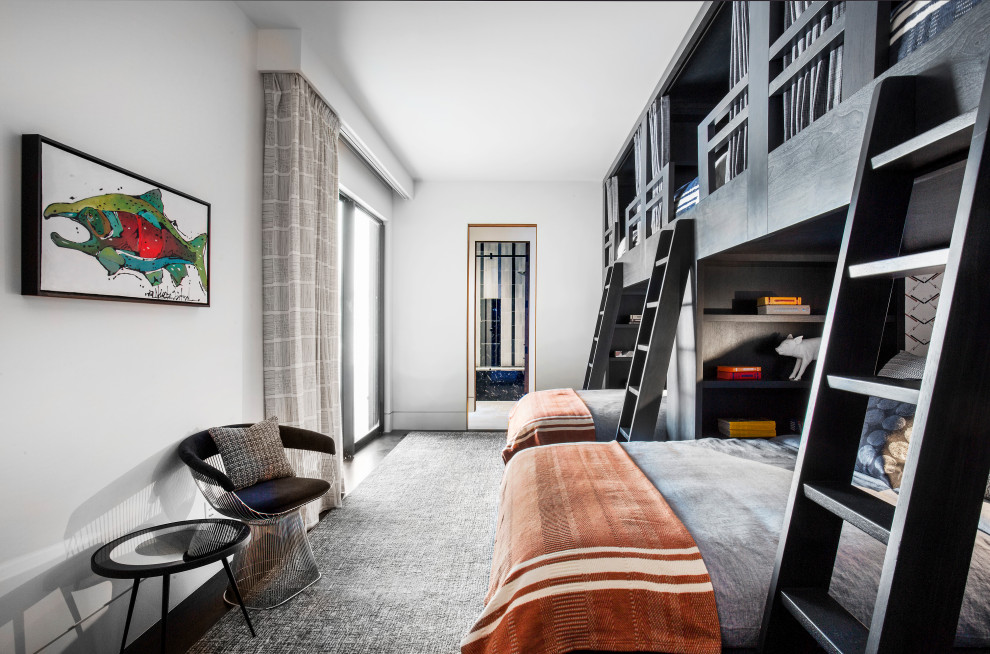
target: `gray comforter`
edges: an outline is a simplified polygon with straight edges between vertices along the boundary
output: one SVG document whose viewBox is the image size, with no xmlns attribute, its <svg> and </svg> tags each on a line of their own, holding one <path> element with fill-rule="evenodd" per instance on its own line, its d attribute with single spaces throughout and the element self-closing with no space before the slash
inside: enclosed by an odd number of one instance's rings
<svg viewBox="0 0 990 654">
<path fill-rule="evenodd" d="M 623 447 L 661 493 L 694 537 L 706 563 L 715 591 L 724 647 L 750 648 L 756 646 L 792 476 L 795 453 L 773 442 L 703 439 L 696 441 L 623 443 Z M 869 624 L 885 551 L 884 545 L 847 524 L 844 528 L 830 594 L 860 620 Z M 956 639 L 957 646 L 990 647 L 990 537 L 979 531 Z"/>
<path fill-rule="evenodd" d="M 601 389 L 599 390 L 580 390 L 576 391 L 579 397 L 584 401 L 592 415 L 595 425 L 597 442 L 606 442 L 615 440 L 621 411 L 625 393 L 625 389 Z M 655 436 L 655 440 L 665 440 L 666 434 L 666 399 L 664 397 L 658 418 Z"/>
</svg>

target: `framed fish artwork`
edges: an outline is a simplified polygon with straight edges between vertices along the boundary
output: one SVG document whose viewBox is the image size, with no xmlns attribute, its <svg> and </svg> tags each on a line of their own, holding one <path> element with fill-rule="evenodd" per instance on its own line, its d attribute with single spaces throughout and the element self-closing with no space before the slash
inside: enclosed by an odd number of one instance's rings
<svg viewBox="0 0 990 654">
<path fill-rule="evenodd" d="M 50 296 L 210 306 L 210 204 L 191 196 L 37 134 L 22 135 L 22 295 Z"/>
</svg>

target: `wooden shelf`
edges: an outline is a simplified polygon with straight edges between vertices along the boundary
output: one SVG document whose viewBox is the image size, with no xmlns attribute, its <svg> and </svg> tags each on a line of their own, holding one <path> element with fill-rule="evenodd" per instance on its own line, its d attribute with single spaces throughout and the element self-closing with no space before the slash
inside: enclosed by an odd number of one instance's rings
<svg viewBox="0 0 990 654">
<path fill-rule="evenodd" d="M 823 323 L 826 316 L 817 314 L 813 315 L 798 315 L 778 314 L 770 315 L 748 314 L 709 314 L 705 313 L 703 317 L 704 321 L 709 322 L 755 322 L 778 323 Z"/>
<path fill-rule="evenodd" d="M 898 170 L 919 168 L 944 158 L 967 150 L 971 140 L 976 118 L 976 109 L 954 118 L 872 158 L 870 163 L 875 170 L 889 165 L 893 169 Z"/>
<path fill-rule="evenodd" d="M 810 380 L 793 381 L 789 380 L 704 380 L 702 383 L 703 388 L 710 389 L 799 389 L 810 388 L 811 384 Z"/>
</svg>

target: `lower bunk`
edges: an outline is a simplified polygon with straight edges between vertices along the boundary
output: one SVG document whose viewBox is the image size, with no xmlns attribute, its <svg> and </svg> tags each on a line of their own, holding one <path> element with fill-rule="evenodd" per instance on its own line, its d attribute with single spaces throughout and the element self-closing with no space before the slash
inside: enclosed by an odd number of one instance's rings
<svg viewBox="0 0 990 654">
<path fill-rule="evenodd" d="M 510 414 L 507 435 L 507 442 L 502 454 L 506 463 L 519 451 L 536 446 L 572 442 L 590 441 L 605 442 L 616 440 L 625 393 L 624 389 L 603 389 L 589 390 L 553 389 L 526 394 L 516 405 Z M 653 439 L 659 441 L 666 440 L 666 397 L 661 404 Z"/>
<path fill-rule="evenodd" d="M 702 440 L 678 442 L 576 443 L 534 448 L 521 452 L 508 464 L 502 486 L 491 581 L 484 612 L 462 643 L 462 653 L 495 652 L 715 651 L 732 652 L 752 651 L 757 644 L 796 456 L 793 444 L 781 441 Z M 882 544 L 848 524 L 844 528 L 829 593 L 860 620 L 869 624 L 885 551 Z M 959 620 L 956 647 L 990 651 L 990 537 L 981 531 L 975 543 L 966 593 Z M 670 509 L 692 540 L 703 564 L 700 569 L 687 552 L 692 546 L 676 539 L 660 555 L 655 533 L 678 529 L 656 521 L 656 498 Z M 630 488 L 644 479 L 653 495 L 644 513 L 639 511 L 642 494 Z M 718 618 L 712 624 L 703 585 L 708 578 Z M 613 467 L 603 469 L 605 448 L 613 450 Z M 675 566 L 656 564 L 657 559 L 680 560 Z M 896 502 L 894 491 L 880 493 L 887 501 Z"/>
</svg>

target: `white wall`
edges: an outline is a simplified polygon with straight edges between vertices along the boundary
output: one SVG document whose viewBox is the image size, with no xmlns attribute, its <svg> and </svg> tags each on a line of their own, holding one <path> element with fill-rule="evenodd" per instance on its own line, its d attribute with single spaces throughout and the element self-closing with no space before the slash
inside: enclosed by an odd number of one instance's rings
<svg viewBox="0 0 990 654">
<path fill-rule="evenodd" d="M 118 646 L 126 608 L 126 595 L 101 611 L 100 606 L 126 592 L 128 584 L 101 579 L 89 571 L 89 558 L 97 545 L 140 526 L 202 515 L 203 502 L 174 452 L 179 439 L 210 425 L 262 418 L 260 220 L 263 95 L 256 64 L 256 29 L 233 2 L 4 2 L 0 9 L 0 77 L 3 81 L 0 126 L 0 407 L 4 422 L 0 444 L 0 489 L 5 500 L 0 553 L 0 652 L 110 651 Z M 20 296 L 20 134 L 37 132 L 212 203 L 212 308 L 200 308 Z M 160 582 L 142 583 L 132 639 L 157 619 Z M 218 568 L 178 575 L 173 582 L 172 607 Z"/>
<path fill-rule="evenodd" d="M 467 289 L 468 267 L 467 225 L 472 224 L 537 224 L 536 355 L 535 381 L 537 389 L 581 386 L 594 328 L 594 319 L 600 299 L 601 267 L 600 237 L 601 193 L 598 182 L 506 182 L 502 183 L 418 182 L 414 200 L 395 200 L 392 261 L 392 393 L 393 427 L 397 429 L 466 429 L 467 382 Z"/>
<path fill-rule="evenodd" d="M 341 192 L 360 202 L 367 209 L 381 219 L 390 220 L 393 214 L 393 192 L 344 141 L 340 140 L 338 150 L 338 175 Z"/>
</svg>

